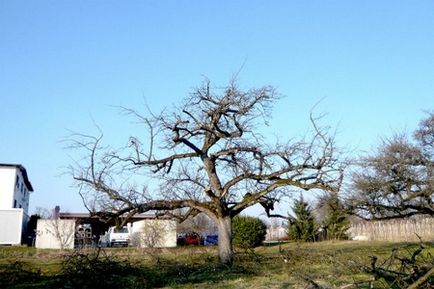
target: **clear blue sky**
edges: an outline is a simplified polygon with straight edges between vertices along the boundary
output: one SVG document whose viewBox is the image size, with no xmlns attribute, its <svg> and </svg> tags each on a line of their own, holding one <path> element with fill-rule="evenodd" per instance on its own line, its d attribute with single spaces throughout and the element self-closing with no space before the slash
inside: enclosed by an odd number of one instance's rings
<svg viewBox="0 0 434 289">
<path fill-rule="evenodd" d="M 314 104 L 323 99 L 316 111 L 328 113 L 326 123 L 338 126 L 340 145 L 367 151 L 378 142 L 379 138 L 401 130 L 412 131 L 424 115 L 423 110 L 434 110 L 434 1 L 161 1 L 34 1 L 0 0 L 0 163 L 20 163 L 25 166 L 35 189 L 31 199 L 31 212 L 36 206 L 50 208 L 58 204 L 66 211 L 82 211 L 83 207 L 68 175 L 61 175 L 70 159 L 60 140 L 68 135 L 68 129 L 81 132 L 94 132 L 93 120 L 105 130 L 109 140 L 122 142 L 132 123 L 111 106 L 143 107 L 143 96 L 154 110 L 177 103 L 206 76 L 217 84 L 223 85 L 242 67 L 239 77 L 242 87 L 273 85 L 285 96 L 275 107 L 270 131 L 285 138 L 297 135 L 309 127 L 308 114 Z"/>
</svg>

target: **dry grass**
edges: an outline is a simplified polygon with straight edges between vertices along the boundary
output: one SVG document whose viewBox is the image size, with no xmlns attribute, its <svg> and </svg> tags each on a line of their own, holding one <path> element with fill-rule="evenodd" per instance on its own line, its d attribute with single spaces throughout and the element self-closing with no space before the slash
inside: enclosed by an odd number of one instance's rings
<svg viewBox="0 0 434 289">
<path fill-rule="evenodd" d="M 347 242 L 291 243 L 282 245 L 280 250 L 278 245 L 261 247 L 252 252 L 236 252 L 234 265 L 229 267 L 218 264 L 216 247 L 188 247 L 168 249 L 153 249 L 113 248 L 102 250 L 97 257 L 95 250 L 82 251 L 73 253 L 69 251 L 43 250 L 21 247 L 0 247 L 0 288 L 183 288 L 305 288 L 309 283 L 328 288 L 338 288 L 362 282 L 367 284 L 374 279 L 361 269 L 370 265 L 371 256 L 377 256 L 380 260 L 387 260 L 393 249 L 399 248 L 407 250 L 417 247 L 417 244 L 412 245 L 400 243 L 371 242 Z M 432 247 L 425 253 L 428 257 L 434 255 L 434 251 Z M 363 285 L 353 285 L 353 288 L 363 288 Z M 14 273 L 19 277 L 11 279 Z M 79 283 L 84 279 L 90 282 Z"/>
</svg>

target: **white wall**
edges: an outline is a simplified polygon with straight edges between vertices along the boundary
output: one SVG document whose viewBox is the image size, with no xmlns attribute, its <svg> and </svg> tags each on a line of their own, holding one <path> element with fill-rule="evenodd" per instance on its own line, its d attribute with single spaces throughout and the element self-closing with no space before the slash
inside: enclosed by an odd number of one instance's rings
<svg viewBox="0 0 434 289">
<path fill-rule="evenodd" d="M 8 166 L 0 167 L 0 209 L 22 208 L 26 216 L 28 215 L 29 201 L 29 197 L 30 193 L 24 181 L 24 177 L 21 172 L 17 167 L 13 166 L 7 167 Z M 15 182 L 18 176 L 18 183 Z"/>
<path fill-rule="evenodd" d="M 0 210 L 0 244 L 17 245 L 21 244 L 22 229 L 23 223 L 23 209 L 6 209 L 4 210 Z"/>
<path fill-rule="evenodd" d="M 15 188 L 16 172 L 17 171 L 16 167 L 0 167 L 0 209 L 9 209 L 13 208 L 13 204 Z"/>
<path fill-rule="evenodd" d="M 426 241 L 434 241 L 434 217 L 426 216 L 414 216 L 416 217 L 373 221 L 360 221 L 352 223 L 347 233 L 350 239 L 354 240 L 379 241 L 393 241 L 416 242 L 421 240 Z"/>
<path fill-rule="evenodd" d="M 177 235 L 177 222 L 172 220 L 162 220 L 148 219 L 150 220 L 145 220 L 134 222 L 132 226 L 132 238 L 131 242 L 133 246 L 144 247 L 176 247 Z"/>
<path fill-rule="evenodd" d="M 267 228 L 266 233 L 266 239 L 264 240 L 271 241 L 284 240 L 288 238 L 287 229 L 288 228 L 280 225 L 278 226 L 271 226 Z"/>
<path fill-rule="evenodd" d="M 75 220 L 63 220 L 59 219 L 53 220 L 47 220 L 39 219 L 37 222 L 36 239 L 35 246 L 36 248 L 55 249 L 74 249 L 75 224 Z"/>
<path fill-rule="evenodd" d="M 27 186 L 25 185 L 24 178 L 20 170 L 16 169 L 16 176 L 18 176 L 18 184 L 19 185 L 15 184 L 14 189 L 14 199 L 17 201 L 16 208 L 23 208 L 25 216 L 26 215 L 28 215 L 29 199 L 30 192 L 28 190 Z"/>
</svg>

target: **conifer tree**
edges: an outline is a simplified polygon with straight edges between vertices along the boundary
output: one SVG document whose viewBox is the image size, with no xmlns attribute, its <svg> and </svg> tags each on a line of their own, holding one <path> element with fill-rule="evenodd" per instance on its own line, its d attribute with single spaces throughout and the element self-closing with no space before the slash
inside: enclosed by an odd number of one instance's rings
<svg viewBox="0 0 434 289">
<path fill-rule="evenodd" d="M 325 210 L 325 217 L 322 223 L 326 234 L 326 238 L 329 240 L 346 239 L 347 237 L 346 232 L 349 227 L 349 223 L 342 203 L 337 194 L 333 193 L 325 195 L 321 202 Z"/>
<path fill-rule="evenodd" d="M 300 198 L 294 202 L 294 205 L 292 209 L 294 213 L 294 217 L 290 217 L 290 223 L 288 231 L 288 235 L 290 239 L 300 241 L 315 241 L 316 237 L 317 227 L 315 223 L 311 208 L 300 194 Z"/>
</svg>

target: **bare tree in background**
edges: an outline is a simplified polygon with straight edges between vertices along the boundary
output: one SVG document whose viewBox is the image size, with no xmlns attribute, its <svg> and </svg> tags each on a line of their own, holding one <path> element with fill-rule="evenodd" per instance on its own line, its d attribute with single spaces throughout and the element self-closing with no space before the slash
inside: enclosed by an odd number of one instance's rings
<svg viewBox="0 0 434 289">
<path fill-rule="evenodd" d="M 74 239 L 76 228 L 74 222 L 70 220 L 52 219 L 48 219 L 50 220 L 46 220 L 47 224 L 46 229 L 46 233 L 54 236 L 60 247 L 60 249 L 70 249 L 74 247 Z"/>
<path fill-rule="evenodd" d="M 76 226 L 74 221 L 70 220 L 62 220 L 55 216 L 54 212 L 42 207 L 35 207 L 36 214 L 34 215 L 39 217 L 35 225 L 35 235 L 39 236 L 44 235 L 52 236 L 57 244 L 54 245 L 57 246 L 61 249 L 70 249 L 74 247 L 74 238 L 76 231 Z M 39 221 L 41 224 L 39 225 Z"/>
<path fill-rule="evenodd" d="M 149 248 L 164 247 L 168 233 L 174 229 L 176 229 L 176 225 L 172 227 L 168 225 L 166 220 L 146 220 L 143 224 L 138 230 L 132 234 L 132 245 L 143 248 Z"/>
<path fill-rule="evenodd" d="M 315 189 L 338 191 L 342 178 L 342 166 L 336 155 L 333 136 L 328 135 L 327 129 L 319 127 L 312 116 L 313 132 L 302 140 L 270 145 L 259 135 L 258 125 L 265 123 L 270 114 L 272 105 L 278 98 L 274 88 L 269 86 L 245 91 L 239 89 L 234 80 L 223 88 L 213 88 L 207 80 L 187 98 L 180 107 L 154 115 L 145 116 L 131 109 L 125 111 L 141 120 L 150 133 L 146 139 L 131 136 L 125 149 L 115 150 L 102 146 L 102 136 L 75 135 L 69 145 L 84 152 L 84 158 L 76 162 L 72 169 L 73 177 L 81 187 L 81 194 L 90 211 L 105 218 L 121 217 L 124 221 L 134 214 L 151 211 L 161 214 L 175 216 L 181 220 L 203 212 L 217 224 L 219 238 L 219 256 L 222 263 L 232 263 L 231 223 L 233 217 L 252 205 L 260 203 L 270 216 L 274 203 L 284 196 L 289 196 L 294 189 L 308 190 Z M 158 190 L 135 185 L 138 181 L 147 182 L 152 178 L 151 183 L 158 184 Z"/>
<path fill-rule="evenodd" d="M 197 233 L 203 236 L 214 234 L 217 232 L 217 228 L 213 220 L 206 215 L 202 213 L 201 213 L 193 217 L 190 217 L 183 221 L 182 223 L 178 224 L 178 232 L 186 233 L 193 232 Z"/>
<path fill-rule="evenodd" d="M 364 218 L 393 218 L 424 214 L 434 216 L 434 114 L 430 114 L 427 118 L 421 121 L 418 128 L 414 134 L 414 142 L 404 135 L 397 135 L 390 139 L 384 141 L 373 155 L 362 159 L 360 163 L 361 168 L 353 177 L 353 188 L 349 201 L 350 207 L 355 213 Z"/>
</svg>

